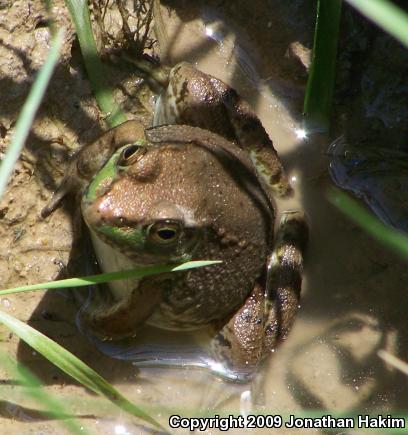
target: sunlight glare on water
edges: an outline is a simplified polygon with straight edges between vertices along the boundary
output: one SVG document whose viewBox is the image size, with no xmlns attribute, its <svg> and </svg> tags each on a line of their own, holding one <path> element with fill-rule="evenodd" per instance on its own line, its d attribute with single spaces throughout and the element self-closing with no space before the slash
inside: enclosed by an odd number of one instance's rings
<svg viewBox="0 0 408 435">
<path fill-rule="evenodd" d="M 297 138 L 301 140 L 306 139 L 307 137 L 307 133 L 305 129 L 295 129 L 295 133 Z"/>
<path fill-rule="evenodd" d="M 114 431 L 115 435 L 131 435 L 131 434 L 124 425 L 119 424 L 114 427 Z"/>
<path fill-rule="evenodd" d="M 250 390 L 246 390 L 241 393 L 240 398 L 240 414 L 245 417 L 252 413 L 253 410 L 252 395 Z"/>
</svg>

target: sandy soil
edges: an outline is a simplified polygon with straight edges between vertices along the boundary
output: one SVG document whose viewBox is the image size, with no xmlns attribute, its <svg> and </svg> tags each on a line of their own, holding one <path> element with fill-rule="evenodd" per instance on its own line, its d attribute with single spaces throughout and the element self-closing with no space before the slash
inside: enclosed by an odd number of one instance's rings
<svg viewBox="0 0 408 435">
<path fill-rule="evenodd" d="M 376 354 L 379 349 L 386 349 L 408 360 L 406 329 L 406 285 L 408 275 L 406 264 L 374 242 L 361 230 L 340 214 L 326 199 L 326 190 L 332 184 L 327 171 L 328 159 L 326 151 L 330 139 L 316 135 L 300 140 L 296 134 L 301 127 L 301 108 L 313 33 L 314 1 L 300 0 L 289 2 L 281 0 L 233 2 L 227 7 L 220 1 L 167 1 L 163 2 L 162 11 L 169 35 L 166 57 L 169 61 L 186 60 L 227 81 L 251 102 L 266 127 L 295 182 L 298 192 L 296 200 L 307 212 L 312 230 L 307 258 L 305 286 L 300 312 L 290 336 L 269 360 L 252 385 L 227 384 L 204 372 L 190 369 L 137 369 L 131 363 L 111 359 L 98 352 L 78 331 L 75 324 L 76 307 L 68 292 L 37 292 L 0 298 L 1 309 L 27 322 L 71 350 L 138 404 L 142 404 L 166 425 L 168 414 L 176 412 L 182 415 L 246 411 L 285 415 L 318 409 L 335 412 L 391 413 L 408 409 L 407 378 L 383 364 Z M 44 221 L 39 218 L 39 212 L 49 198 L 63 172 L 64 164 L 71 150 L 97 137 L 106 127 L 98 111 L 82 66 L 77 42 L 63 2 L 54 1 L 53 13 L 59 24 L 65 27 L 66 35 L 60 61 L 23 153 L 0 205 L 0 288 L 57 279 L 74 273 L 83 253 L 72 249 L 73 235 L 78 229 L 70 214 L 73 206 L 69 202 Z M 344 25 L 355 30 L 355 34 L 344 32 L 340 46 L 339 84 L 337 90 L 335 135 L 345 133 L 354 142 L 381 143 L 392 125 L 391 147 L 401 148 L 404 127 L 395 114 L 395 105 L 384 104 L 367 118 L 366 108 L 375 96 L 365 85 L 368 80 L 387 90 L 384 101 L 391 101 L 402 87 L 400 82 L 389 85 L 389 77 L 401 68 L 396 55 L 392 65 L 378 56 L 378 50 L 399 52 L 400 47 L 345 10 Z M 40 0 L 0 1 L 0 151 L 4 152 L 14 130 L 16 119 L 36 71 L 42 63 L 49 47 L 49 32 L 46 26 L 47 14 Z M 86 391 L 1 326 L 2 349 L 30 368 L 43 382 L 46 390 L 61 398 L 85 428 L 94 433 L 149 433 L 148 429 Z M 0 418 L 3 433 L 64 433 L 63 426 L 38 414 L 39 404 L 28 397 L 6 369 L 0 368 Z M 148 122 L 149 99 L 135 76 L 112 65 L 118 101 L 124 101 L 129 116 L 137 116 Z M 385 111 L 390 124 L 380 123 Z M 290 429 L 282 429 L 279 433 L 293 433 Z M 281 209 L 294 205 L 280 204 Z"/>
</svg>

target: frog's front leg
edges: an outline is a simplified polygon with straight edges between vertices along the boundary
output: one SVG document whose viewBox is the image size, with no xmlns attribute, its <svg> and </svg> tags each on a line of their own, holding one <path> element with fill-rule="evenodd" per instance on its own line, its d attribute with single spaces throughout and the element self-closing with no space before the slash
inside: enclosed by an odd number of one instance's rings
<svg viewBox="0 0 408 435">
<path fill-rule="evenodd" d="M 51 214 L 58 206 L 61 201 L 68 193 L 73 192 L 81 193 L 82 188 L 87 185 L 93 177 L 103 166 L 115 150 L 123 146 L 145 138 L 143 125 L 137 121 L 132 120 L 124 123 L 116 127 L 109 130 L 93 142 L 84 146 L 74 153 L 65 171 L 65 175 L 49 203 L 43 209 L 41 214 L 44 218 Z"/>
<path fill-rule="evenodd" d="M 80 329 L 91 333 L 99 338 L 104 340 L 111 339 L 120 339 L 134 336 L 138 330 L 151 315 L 161 300 L 161 287 L 159 282 L 152 279 L 148 281 L 143 280 L 139 283 L 134 288 L 122 293 L 121 295 L 113 294 L 108 286 L 104 285 L 93 286 L 89 290 L 89 294 L 86 299 L 82 301 L 81 308 L 78 313 L 78 318 Z"/>
<path fill-rule="evenodd" d="M 267 272 L 262 284 L 258 281 L 245 303 L 228 321 L 217 333 L 212 344 L 212 351 L 215 357 L 222 362 L 226 362 L 230 368 L 239 370 L 252 371 L 260 360 L 275 348 L 280 341 L 286 338 L 297 312 L 301 288 L 303 261 L 303 254 L 306 244 L 308 231 L 306 222 L 302 212 L 297 211 L 285 213 L 282 217 L 273 252 L 269 259 Z"/>
</svg>

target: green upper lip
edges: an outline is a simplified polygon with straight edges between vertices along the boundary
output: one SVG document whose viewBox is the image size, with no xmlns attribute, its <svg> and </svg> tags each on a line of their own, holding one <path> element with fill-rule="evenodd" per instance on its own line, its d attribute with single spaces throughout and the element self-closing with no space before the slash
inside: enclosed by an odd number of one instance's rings
<svg viewBox="0 0 408 435">
<path fill-rule="evenodd" d="M 116 164 L 119 154 L 120 150 L 112 156 L 112 157 L 98 173 L 93 178 L 84 194 L 84 199 L 88 202 L 92 202 L 101 196 L 100 188 L 102 183 L 106 180 L 110 180 L 112 182 L 116 176 L 117 172 Z M 108 188 L 108 182 L 104 185 Z"/>
<path fill-rule="evenodd" d="M 141 230 L 128 227 L 117 227 L 106 225 L 102 225 L 97 228 L 97 232 L 101 233 L 105 235 L 110 239 L 115 241 L 121 244 L 136 248 L 142 246 L 145 238 Z"/>
</svg>

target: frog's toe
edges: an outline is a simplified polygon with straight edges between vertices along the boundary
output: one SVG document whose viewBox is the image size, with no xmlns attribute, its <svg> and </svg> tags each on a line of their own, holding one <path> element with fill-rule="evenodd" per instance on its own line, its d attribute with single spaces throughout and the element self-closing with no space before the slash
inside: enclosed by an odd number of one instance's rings
<svg viewBox="0 0 408 435">
<path fill-rule="evenodd" d="M 149 87 L 156 93 L 160 93 L 168 86 L 170 69 L 169 67 L 163 66 L 154 61 L 154 59 L 149 56 L 135 57 L 125 53 L 122 54 L 122 58 L 133 65 L 136 69 L 136 73 L 145 80 Z"/>
</svg>

